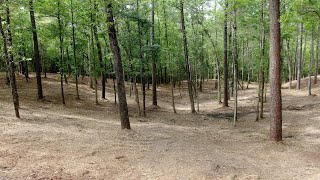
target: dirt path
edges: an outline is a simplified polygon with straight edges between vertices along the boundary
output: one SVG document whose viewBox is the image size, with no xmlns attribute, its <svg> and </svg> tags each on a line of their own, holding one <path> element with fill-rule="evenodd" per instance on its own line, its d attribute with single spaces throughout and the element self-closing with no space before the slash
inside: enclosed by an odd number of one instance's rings
<svg viewBox="0 0 320 180">
<path fill-rule="evenodd" d="M 300 91 L 283 89 L 284 125 L 284 141 L 280 143 L 271 143 L 268 138 L 269 126 L 268 118 L 254 123 L 255 116 L 254 112 L 256 88 L 251 85 L 252 89 L 240 91 L 240 119 L 236 127 L 232 127 L 232 108 L 222 110 L 215 100 L 216 92 L 211 88 L 213 81 L 205 82 L 204 91 L 200 96 L 200 113 L 193 115 L 189 113 L 188 97 L 185 90 L 180 99 L 178 90 L 176 96 L 178 114 L 173 114 L 171 109 L 170 88 L 165 86 L 159 87 L 159 110 L 148 109 L 146 117 L 137 117 L 134 97 L 128 97 L 132 126 L 133 130 L 120 130 L 117 106 L 113 103 L 112 85 L 108 84 L 108 94 L 109 100 L 100 101 L 100 105 L 94 105 L 94 91 L 88 88 L 86 78 L 80 86 L 81 100 L 76 101 L 74 87 L 72 83 L 66 86 L 66 107 L 61 105 L 60 98 L 59 83 L 55 74 L 44 80 L 44 92 L 46 97 L 44 101 L 36 101 L 35 78 L 29 82 L 25 82 L 22 77 L 18 77 L 21 102 L 21 120 L 15 119 L 11 101 L 9 88 L 4 85 L 4 77 L 0 76 L 0 179 L 161 179 L 165 180 L 174 179 L 320 179 L 320 98 L 316 96 L 308 97 L 306 89 Z M 319 88 L 314 88 L 314 94 L 320 94 Z M 151 100 L 149 95 L 148 104 L 151 104 Z M 265 117 L 269 116 L 266 110 Z"/>
</svg>

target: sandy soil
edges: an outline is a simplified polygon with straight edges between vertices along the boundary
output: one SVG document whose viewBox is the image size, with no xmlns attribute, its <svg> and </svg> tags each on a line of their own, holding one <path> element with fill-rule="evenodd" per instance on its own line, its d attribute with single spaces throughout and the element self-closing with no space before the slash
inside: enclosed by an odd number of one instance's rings
<svg viewBox="0 0 320 180">
<path fill-rule="evenodd" d="M 269 141 L 268 102 L 266 106 L 265 119 L 255 122 L 256 85 L 251 85 L 250 89 L 240 90 L 240 108 L 239 121 L 235 127 L 231 124 L 233 108 L 222 109 L 216 101 L 216 91 L 212 89 L 213 81 L 205 82 L 204 90 L 200 95 L 200 112 L 194 115 L 190 114 L 187 92 L 185 86 L 180 99 L 178 90 L 175 91 L 178 114 L 172 114 L 170 88 L 164 85 L 158 88 L 160 109 L 155 110 L 149 107 L 147 113 L 147 117 L 138 117 L 133 96 L 128 98 L 132 130 L 120 130 L 120 126 L 117 106 L 114 104 L 111 80 L 108 83 L 108 100 L 100 100 L 100 105 L 95 105 L 94 96 L 94 91 L 87 86 L 87 79 L 82 80 L 80 87 L 81 100 L 75 100 L 75 84 L 69 83 L 66 87 L 66 107 L 61 104 L 59 80 L 56 75 L 51 74 L 43 80 L 45 100 L 39 102 L 36 97 L 36 85 L 34 76 L 28 83 L 22 77 L 18 77 L 18 84 L 21 102 L 21 119 L 15 119 L 9 89 L 4 83 L 3 74 L 0 79 L 0 179 L 161 179 L 165 180 L 174 179 L 280 179 L 320 179 L 320 110 L 319 85 L 315 85 L 313 90 L 314 96 L 307 96 L 307 89 L 297 90 L 283 89 L 283 115 L 284 141 L 280 143 L 273 143 Z M 151 91 L 148 91 L 147 105 L 151 105 Z"/>
</svg>

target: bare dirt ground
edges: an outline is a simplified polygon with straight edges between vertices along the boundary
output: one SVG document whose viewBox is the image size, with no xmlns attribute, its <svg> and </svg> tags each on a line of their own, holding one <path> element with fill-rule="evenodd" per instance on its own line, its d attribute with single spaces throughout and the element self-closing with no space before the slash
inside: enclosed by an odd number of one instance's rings
<svg viewBox="0 0 320 180">
<path fill-rule="evenodd" d="M 178 114 L 172 114 L 170 91 L 169 86 L 160 86 L 158 90 L 159 105 L 161 108 L 156 110 L 148 108 L 147 117 L 137 117 L 137 111 L 133 96 L 128 98 L 132 130 L 120 130 L 118 109 L 113 100 L 112 83 L 108 80 L 108 100 L 100 100 L 100 105 L 95 105 L 94 96 L 94 91 L 88 87 L 87 79 L 82 80 L 80 87 L 80 100 L 75 99 L 75 87 L 73 83 L 66 84 L 66 107 L 61 104 L 59 80 L 56 75 L 50 74 L 47 78 L 43 78 L 45 100 L 37 101 L 35 78 L 27 82 L 22 77 L 18 76 L 18 85 L 21 103 L 21 119 L 15 119 L 9 87 L 4 84 L 4 77 L 2 73 L 0 80 L 0 179 L 161 179 L 165 180 L 174 179 L 302 179 L 320 179 L 320 90 L 319 85 L 314 85 L 313 96 L 307 96 L 307 89 L 297 90 L 283 89 L 283 122 L 284 140 L 280 143 L 273 143 L 269 141 L 268 102 L 266 106 L 265 118 L 255 123 L 256 85 L 250 85 L 250 89 L 240 90 L 239 104 L 240 118 L 235 128 L 232 124 L 232 99 L 230 108 L 224 109 L 216 102 L 216 91 L 212 89 L 213 81 L 204 83 L 204 90 L 200 95 L 200 112 L 194 115 L 190 114 L 186 86 L 180 99 L 178 89 L 175 90 Z M 147 105 L 151 105 L 151 91 L 148 91 Z"/>
</svg>

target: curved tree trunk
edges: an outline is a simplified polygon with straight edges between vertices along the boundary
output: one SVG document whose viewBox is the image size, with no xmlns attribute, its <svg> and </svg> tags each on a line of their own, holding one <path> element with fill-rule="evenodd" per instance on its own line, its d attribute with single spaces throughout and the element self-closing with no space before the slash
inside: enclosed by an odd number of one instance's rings
<svg viewBox="0 0 320 180">
<path fill-rule="evenodd" d="M 118 43 L 117 34 L 116 32 L 112 5 L 110 1 L 104 0 L 107 2 L 106 9 L 107 16 L 108 32 L 110 44 L 112 51 L 114 59 L 114 68 L 116 76 L 117 83 L 117 87 L 119 102 L 119 107 L 121 123 L 121 128 L 124 129 L 131 129 L 129 119 L 127 102 L 126 97 L 126 93 L 125 89 L 123 67 L 121 57 L 120 49 Z"/>
</svg>

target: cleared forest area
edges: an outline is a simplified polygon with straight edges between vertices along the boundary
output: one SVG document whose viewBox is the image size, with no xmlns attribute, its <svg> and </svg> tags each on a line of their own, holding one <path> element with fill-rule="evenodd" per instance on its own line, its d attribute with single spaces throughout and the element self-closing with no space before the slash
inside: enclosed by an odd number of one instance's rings
<svg viewBox="0 0 320 180">
<path fill-rule="evenodd" d="M 0 179 L 165 179 L 316 179 L 320 179 L 320 109 L 319 86 L 313 87 L 313 93 L 318 95 L 308 96 L 307 79 L 302 79 L 301 90 L 288 90 L 286 83 L 282 88 L 283 114 L 283 141 L 277 143 L 269 141 L 269 98 L 267 98 L 265 118 L 255 123 L 255 111 L 257 84 L 250 85 L 249 89 L 239 90 L 238 104 L 239 114 L 237 126 L 233 127 L 233 107 L 223 108 L 215 100 L 218 92 L 213 89 L 213 80 L 203 82 L 203 92 L 199 93 L 200 112 L 191 115 L 186 82 L 181 85 L 183 89 L 181 99 L 178 89 L 175 89 L 177 115 L 172 112 L 171 101 L 171 86 L 161 84 L 158 88 L 158 104 L 161 108 L 156 109 L 147 106 L 147 117 L 138 117 L 134 96 L 127 95 L 128 100 L 129 114 L 132 130 L 119 130 L 119 108 L 114 102 L 112 79 L 107 81 L 107 100 L 99 100 L 99 105 L 95 105 L 95 91 L 88 87 L 88 79 L 79 79 L 79 86 L 82 94 L 81 99 L 77 101 L 74 91 L 75 85 L 71 77 L 65 88 L 66 105 L 61 105 L 60 84 L 59 75 L 49 74 L 43 80 L 43 88 L 46 93 L 45 99 L 37 101 L 36 76 L 31 73 L 29 83 L 21 76 L 16 77 L 20 98 L 20 109 L 21 119 L 15 118 L 9 85 L 0 89 Z M 147 90 L 147 104 L 152 105 L 152 90 Z M 0 74 L 0 83 L 5 84 L 5 76 Z"/>
</svg>

